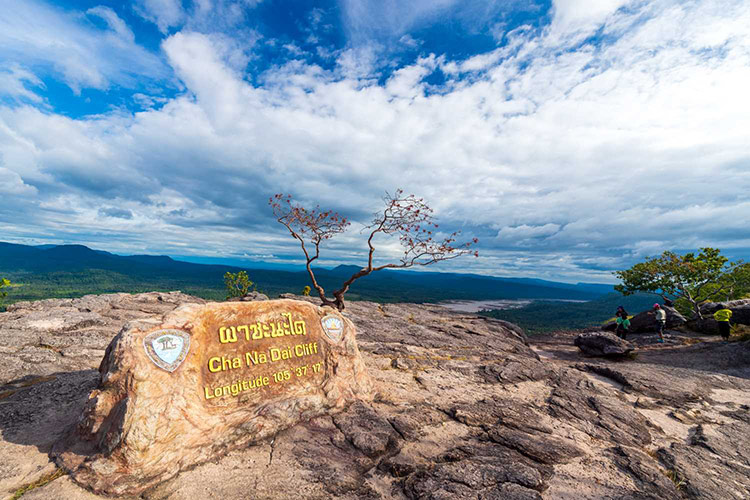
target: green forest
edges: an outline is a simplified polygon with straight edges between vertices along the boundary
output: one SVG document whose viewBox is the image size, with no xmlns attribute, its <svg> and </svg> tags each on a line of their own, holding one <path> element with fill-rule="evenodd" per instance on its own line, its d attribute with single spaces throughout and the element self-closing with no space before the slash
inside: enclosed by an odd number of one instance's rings
<svg viewBox="0 0 750 500">
<path fill-rule="evenodd" d="M 301 294 L 310 281 L 306 272 L 257 269 L 242 269 L 230 266 L 194 264 L 178 261 L 162 256 L 119 256 L 81 246 L 64 246 L 45 248 L 0 243 L 0 276 L 12 282 L 2 290 L 8 295 L 0 301 L 0 308 L 13 302 L 54 298 L 73 298 L 85 295 L 122 292 L 179 291 L 211 300 L 221 301 L 238 292 L 227 290 L 227 277 L 246 277 L 252 288 L 273 298 L 282 293 Z M 652 295 L 636 294 L 624 297 L 608 285 L 578 284 L 574 285 L 533 279 L 498 278 L 465 274 L 398 272 L 383 271 L 357 281 L 347 294 L 347 300 L 369 300 L 382 303 L 402 302 L 431 303 L 449 300 L 529 299 L 534 301 L 519 309 L 483 311 L 482 314 L 516 323 L 530 333 L 585 327 L 601 323 L 612 317 L 617 306 L 623 305 L 633 313 L 646 309 L 655 301 Z M 315 275 L 329 293 L 359 268 L 352 266 L 340 266 L 333 269 L 317 269 Z M 568 299 L 588 302 L 564 302 Z"/>
<path fill-rule="evenodd" d="M 10 287 L 6 303 L 47 298 L 77 297 L 88 294 L 121 292 L 170 291 L 177 290 L 211 300 L 224 300 L 227 294 L 224 281 L 225 274 L 246 271 L 256 290 L 274 298 L 281 293 L 301 294 L 305 286 L 311 285 L 307 272 L 260 269 L 243 269 L 231 266 L 195 264 L 174 260 L 168 257 L 142 255 L 120 256 L 75 245 L 41 248 L 0 242 L 0 276 L 10 279 L 15 284 Z M 612 286 L 586 284 L 574 285 L 536 280 L 510 279 L 464 274 L 417 272 L 381 271 L 357 281 L 346 295 L 347 300 L 371 300 L 381 302 L 437 302 L 442 300 L 531 299 L 543 298 L 588 300 L 612 291 Z M 320 284 L 329 291 L 338 287 L 360 267 L 340 266 L 333 269 L 316 269 L 315 273 Z"/>
<path fill-rule="evenodd" d="M 622 305 L 629 314 L 633 315 L 650 308 L 658 297 L 646 294 L 636 294 L 625 297 L 618 293 L 611 293 L 600 298 L 585 302 L 565 302 L 538 300 L 518 309 L 492 310 L 481 311 L 480 314 L 490 317 L 505 320 L 521 326 L 528 334 L 541 333 L 557 330 L 569 330 L 601 325 L 614 317 L 617 307 Z"/>
<path fill-rule="evenodd" d="M 194 276 L 134 276 L 107 270 L 88 269 L 74 272 L 57 271 L 33 275 L 21 273 L 4 273 L 13 283 L 7 290 L 4 305 L 23 300 L 37 300 L 51 298 L 72 298 L 90 294 L 114 293 L 119 292 L 134 293 L 177 290 L 210 300 L 225 300 L 227 293 L 222 274 L 217 272 L 211 279 L 198 279 Z M 618 305 L 622 305 L 633 314 L 649 308 L 655 301 L 655 297 L 644 294 L 637 294 L 625 297 L 618 293 L 611 293 L 587 302 L 567 302 L 539 299 L 524 307 L 514 309 L 482 311 L 480 314 L 509 321 L 519 325 L 531 334 L 554 330 L 580 328 L 600 324 L 613 317 Z M 370 300 L 383 303 L 392 302 L 438 302 L 444 300 L 460 298 L 471 300 L 475 298 L 466 293 L 457 294 L 446 288 L 407 286 L 402 283 L 376 282 L 368 283 L 364 279 L 360 285 L 347 295 L 348 300 Z M 254 283 L 256 290 L 273 298 L 282 293 L 301 294 L 308 282 L 304 273 L 289 273 L 284 280 L 258 280 L 251 271 L 250 278 Z M 328 277 L 326 285 L 335 286 L 333 280 Z"/>
</svg>

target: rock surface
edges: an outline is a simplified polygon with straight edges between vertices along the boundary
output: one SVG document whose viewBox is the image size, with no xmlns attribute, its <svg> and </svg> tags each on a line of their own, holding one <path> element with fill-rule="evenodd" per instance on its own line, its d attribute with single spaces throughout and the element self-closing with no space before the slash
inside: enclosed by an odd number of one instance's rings
<svg viewBox="0 0 750 500">
<path fill-rule="evenodd" d="M 343 313 L 357 326 L 360 352 L 378 391 L 373 402 L 355 403 L 342 413 L 316 418 L 281 432 L 273 439 L 229 452 L 223 458 L 197 466 L 141 494 L 146 500 L 211 499 L 359 498 L 410 499 L 624 499 L 673 498 L 738 499 L 750 497 L 747 454 L 750 431 L 750 345 L 737 342 L 721 345 L 715 338 L 685 337 L 683 343 L 641 345 L 635 360 L 617 361 L 582 357 L 572 342 L 579 331 L 527 338 L 502 323 L 467 314 L 453 313 L 437 306 L 351 302 Z M 96 370 L 110 341 L 128 320 L 158 318 L 184 302 L 203 302 L 180 294 L 119 295 L 23 305 L 0 315 L 0 493 L 8 498 L 19 488 L 56 472 L 49 449 L 78 418 L 100 376 Z M 87 500 L 103 498 L 77 486 L 64 474 L 21 498 Z M 78 320 L 91 311 L 93 323 Z M 65 356 L 39 344 L 57 346 Z"/>
<path fill-rule="evenodd" d="M 101 364 L 99 384 L 90 395 L 78 425 L 59 445 L 59 463 L 72 474 L 75 481 L 98 493 L 110 495 L 136 495 L 176 475 L 180 471 L 277 434 L 281 430 L 322 415 L 336 413 L 355 400 L 371 400 L 371 383 L 356 345 L 354 325 L 331 308 L 321 308 L 304 301 L 280 300 L 239 303 L 184 304 L 158 321 L 130 322 L 112 341 Z M 322 330 L 321 319 L 338 319 L 341 330 L 332 338 Z M 152 342 L 160 349 L 159 338 L 171 347 L 163 352 L 170 364 L 159 359 Z M 182 348 L 183 339 L 176 334 L 184 334 L 184 360 L 170 357 Z"/>
<path fill-rule="evenodd" d="M 592 332 L 584 332 L 580 334 L 575 338 L 574 343 L 584 354 L 591 356 L 625 356 L 631 352 L 636 348 L 631 343 L 618 337 L 618 336 L 609 332 L 601 331 L 594 331 Z"/>
</svg>

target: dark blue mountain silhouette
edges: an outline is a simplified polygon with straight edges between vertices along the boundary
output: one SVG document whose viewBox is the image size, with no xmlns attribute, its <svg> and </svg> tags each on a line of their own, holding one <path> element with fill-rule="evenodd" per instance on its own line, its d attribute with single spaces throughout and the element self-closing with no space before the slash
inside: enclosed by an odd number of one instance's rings
<svg viewBox="0 0 750 500">
<path fill-rule="evenodd" d="M 156 282 L 177 288 L 204 287 L 219 289 L 223 287 L 222 277 L 225 272 L 235 272 L 244 269 L 236 266 L 188 263 L 165 256 L 138 255 L 122 256 L 77 245 L 42 246 L 38 247 L 0 242 L 0 273 L 39 278 L 55 273 L 78 274 L 82 276 L 95 270 L 114 273 L 126 277 L 132 282 L 147 284 Z M 469 274 L 391 270 L 383 270 L 365 277 L 355 282 L 350 293 L 350 297 L 382 298 L 386 300 L 408 300 L 417 302 L 447 299 L 567 299 L 590 300 L 614 291 L 611 285 L 585 284 L 570 284 L 526 278 L 502 278 Z M 300 292 L 303 286 L 310 284 L 306 271 L 284 271 L 247 268 L 251 278 L 262 290 Z M 316 276 L 329 293 L 362 267 L 342 264 L 332 269 L 316 269 Z"/>
</svg>

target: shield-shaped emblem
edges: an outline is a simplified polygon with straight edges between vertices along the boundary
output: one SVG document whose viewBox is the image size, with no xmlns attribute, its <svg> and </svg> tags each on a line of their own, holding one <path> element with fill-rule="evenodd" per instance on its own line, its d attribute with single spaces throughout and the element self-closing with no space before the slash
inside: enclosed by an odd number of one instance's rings
<svg viewBox="0 0 750 500">
<path fill-rule="evenodd" d="M 148 334 L 144 339 L 144 347 L 147 354 L 151 361 L 159 367 L 167 371 L 172 372 L 183 362 L 188 353 L 190 345 L 190 337 L 188 333 L 180 330 L 172 329 L 165 329 Z"/>
<path fill-rule="evenodd" d="M 334 342 L 337 343 L 341 340 L 343 336 L 344 326 L 342 319 L 336 316 L 331 315 L 327 315 L 321 319 L 321 323 L 324 331 L 327 337 Z"/>
</svg>

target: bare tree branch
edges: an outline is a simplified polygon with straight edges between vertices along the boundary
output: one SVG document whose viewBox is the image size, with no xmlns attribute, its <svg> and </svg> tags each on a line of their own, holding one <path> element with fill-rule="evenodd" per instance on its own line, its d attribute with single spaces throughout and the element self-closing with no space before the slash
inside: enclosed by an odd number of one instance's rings
<svg viewBox="0 0 750 500">
<path fill-rule="evenodd" d="M 385 206 L 382 212 L 376 213 L 371 224 L 365 228 L 369 233 L 367 241 L 368 249 L 367 266 L 362 268 L 343 283 L 341 287 L 333 292 L 334 300 L 327 298 L 324 289 L 318 284 L 310 263 L 319 257 L 321 243 L 346 230 L 350 223 L 338 214 L 330 211 L 322 211 L 319 206 L 311 211 L 292 203 L 290 195 L 277 194 L 269 200 L 278 221 L 287 227 L 293 237 L 299 240 L 307 261 L 307 271 L 324 304 L 334 305 L 340 310 L 344 310 L 344 296 L 354 281 L 373 272 L 389 268 L 407 268 L 417 265 L 424 266 L 470 254 L 478 257 L 478 252 L 469 248 L 479 242 L 476 238 L 461 244 L 456 243 L 460 232 L 452 233 L 442 240 L 436 240 L 435 236 L 439 227 L 433 220 L 433 211 L 423 200 L 412 195 L 405 196 L 400 188 L 392 195 L 386 193 L 383 199 Z M 375 239 L 379 234 L 398 237 L 404 252 L 398 261 L 375 266 L 374 261 L 376 249 Z M 311 258 L 305 246 L 306 239 L 315 246 L 315 255 Z"/>
</svg>

